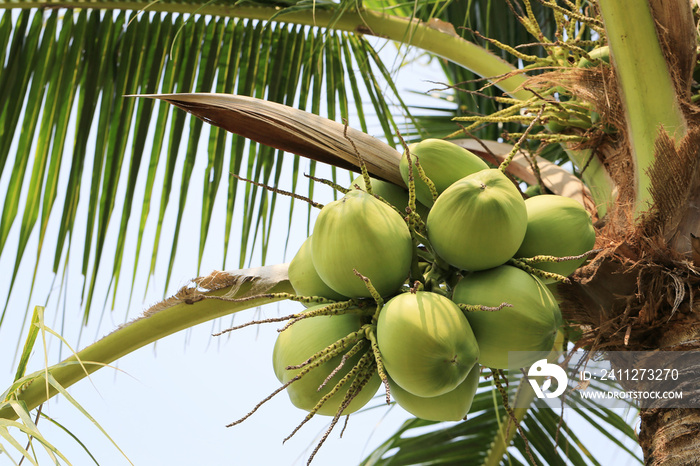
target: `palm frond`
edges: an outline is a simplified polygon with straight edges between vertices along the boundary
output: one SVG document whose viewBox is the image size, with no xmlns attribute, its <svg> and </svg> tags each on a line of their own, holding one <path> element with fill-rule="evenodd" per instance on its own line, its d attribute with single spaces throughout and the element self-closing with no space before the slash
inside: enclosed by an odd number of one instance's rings
<svg viewBox="0 0 700 466">
<path fill-rule="evenodd" d="M 559 412 L 537 399 L 528 410 L 521 425 L 525 437 L 513 431 L 513 443 L 508 447 L 496 444 L 503 441 L 500 435 L 508 423 L 509 417 L 491 380 L 482 379 L 467 420 L 457 423 L 439 423 L 417 419 L 409 420 L 383 444 L 368 456 L 361 465 L 416 465 L 503 464 L 508 465 L 531 464 L 531 458 L 541 465 L 599 465 L 595 454 L 597 450 L 589 438 L 583 439 L 580 420 L 574 429 L 566 420 L 569 410 L 580 416 L 592 431 L 608 438 L 617 445 L 630 462 L 641 462 L 638 452 L 629 447 L 629 443 L 636 444 L 636 434 L 625 420 L 624 413 L 601 406 L 590 400 L 579 404 L 578 399 L 565 398 L 563 411 Z"/>
<path fill-rule="evenodd" d="M 288 263 L 224 272 L 218 271 L 196 279 L 172 296 L 152 306 L 138 318 L 120 327 L 101 339 L 57 364 L 30 374 L 19 376 L 25 369 L 21 366 L 18 371 L 18 376 L 13 383 L 0 397 L 0 419 L 16 419 L 18 415 L 6 401 L 10 400 L 21 401 L 29 412 L 68 387 L 129 353 L 174 333 L 214 319 L 265 304 L 279 301 L 293 296 L 293 289 L 288 280 Z M 42 325 L 41 330 L 51 333 L 71 348 L 67 341 L 54 331 Z M 30 331 L 29 342 L 33 338 Z"/>
<path fill-rule="evenodd" d="M 396 126 L 383 84 L 390 76 L 370 44 L 361 36 L 319 28 L 275 22 L 193 14 L 75 9 L 36 10 L 31 3 L 0 4 L 25 8 L 0 12 L 0 53 L 4 54 L 0 83 L 2 97 L 0 123 L 0 174 L 7 178 L 0 223 L 0 255 L 11 271 L 2 317 L 6 313 L 22 262 L 32 261 L 31 240 L 38 238 L 33 267 L 36 274 L 42 255 L 53 254 L 52 272 L 60 275 L 70 260 L 82 262 L 84 321 L 103 287 L 96 286 L 106 275 L 113 297 L 131 277 L 131 289 L 142 267 L 152 276 L 157 260 L 169 262 L 165 285 L 169 285 L 188 204 L 201 203 L 198 253 L 201 264 L 217 199 L 225 206 L 225 228 L 222 267 L 234 252 L 241 267 L 258 245 L 264 262 L 277 194 L 265 195 L 255 185 L 239 189 L 238 180 L 227 175 L 228 171 L 271 186 L 291 177 L 296 190 L 300 164 L 294 159 L 290 175 L 283 175 L 283 153 L 216 129 L 205 129 L 202 122 L 164 104 L 123 96 L 131 94 L 212 91 L 253 96 L 350 121 L 365 129 L 368 125 L 363 108 L 368 105 L 384 124 L 381 131 L 392 145 Z M 202 194 L 188 191 L 193 175 L 205 178 Z M 49 225 L 60 215 L 55 241 L 45 241 Z M 135 250 L 124 247 L 131 231 L 137 232 Z M 243 209 L 242 225 L 233 225 L 237 209 Z M 156 230 L 153 239 L 143 234 L 154 221 Z M 231 236 L 241 230 L 240 246 L 233 246 Z M 312 6 L 301 3 L 295 6 L 297 14 Z M 164 225 L 174 210 L 175 227 Z M 228 180 L 224 195 L 219 187 L 224 176 Z M 86 216 L 78 215 L 79 207 L 86 205 Z M 113 260 L 107 260 L 107 251 L 114 251 Z M 206 163 L 204 174 L 195 167 Z M 256 8 L 269 14 L 274 8 Z M 402 102 L 397 93 L 390 100 Z M 312 180 L 306 190 L 313 192 Z M 133 270 L 126 270 L 133 259 Z"/>
</svg>

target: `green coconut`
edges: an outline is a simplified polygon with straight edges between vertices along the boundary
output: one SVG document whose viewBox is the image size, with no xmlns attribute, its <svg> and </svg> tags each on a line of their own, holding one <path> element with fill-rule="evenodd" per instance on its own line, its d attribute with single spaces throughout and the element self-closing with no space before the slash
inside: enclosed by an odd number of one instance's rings
<svg viewBox="0 0 700 466">
<path fill-rule="evenodd" d="M 408 191 L 392 183 L 372 178 L 371 177 L 372 193 L 381 197 L 399 210 L 402 214 L 406 213 L 406 207 L 408 206 L 409 198 Z M 351 187 L 358 186 L 362 190 L 367 191 L 364 177 L 361 175 L 353 180 Z M 427 218 L 429 208 L 419 203 L 416 203 L 416 210 L 423 219 Z"/>
<path fill-rule="evenodd" d="M 426 139 L 420 142 L 412 144 L 408 147 L 413 162 L 417 158 L 426 175 L 434 184 L 439 195 L 454 182 L 468 175 L 488 168 L 487 164 L 480 158 L 471 152 L 453 143 L 439 139 Z M 414 164 L 413 171 L 417 199 L 424 205 L 429 207 L 433 205 L 432 195 L 426 183 L 419 178 L 417 169 Z M 409 185 L 409 167 L 406 152 L 401 159 L 399 167 L 404 182 Z"/>
<path fill-rule="evenodd" d="M 312 261 L 311 236 L 306 239 L 289 265 L 288 276 L 291 284 L 298 296 L 311 296 L 322 297 L 338 301 L 347 300 L 348 298 L 335 291 L 325 284 L 316 271 Z"/>
<path fill-rule="evenodd" d="M 558 330 L 562 323 L 562 319 L 558 303 L 550 291 L 540 280 L 526 272 L 513 266 L 505 265 L 493 269 L 472 273 L 466 276 L 455 286 L 452 299 L 457 303 L 497 307 L 503 302 L 513 305 L 496 311 L 480 311 L 466 312 L 466 316 L 472 328 L 480 349 L 480 362 L 483 366 L 501 369 L 516 369 L 527 366 L 547 356 L 552 348 Z"/>
<path fill-rule="evenodd" d="M 360 190 L 351 190 L 343 198 L 328 204 L 322 209 L 316 221 L 312 241 L 312 260 L 317 273 L 328 286 L 342 295 L 352 297 L 367 297 L 371 296 L 363 280 L 353 273 L 353 268 L 371 280 L 372 284 L 382 296 L 388 296 L 397 292 L 408 276 L 413 252 L 413 245 L 409 229 L 400 214 L 381 201 Z"/>
<path fill-rule="evenodd" d="M 475 364 L 464 381 L 454 389 L 442 395 L 431 397 L 418 397 L 404 390 L 390 378 L 389 382 L 391 394 L 399 405 L 411 414 L 422 419 L 434 421 L 458 421 L 464 419 L 469 411 L 478 386 L 480 373 L 480 364 Z"/>
<path fill-rule="evenodd" d="M 481 171 L 460 179 L 442 193 L 433 206 L 427 218 L 427 233 L 429 241 L 439 256 L 451 265 L 463 270 L 477 271 L 495 267 L 511 259 L 522 243 L 527 227 L 527 212 L 521 194 L 511 181 L 498 168 Z"/>
<path fill-rule="evenodd" d="M 528 218 L 527 228 L 524 240 L 514 257 L 532 257 L 538 255 L 547 255 L 561 257 L 578 256 L 592 249 L 595 242 L 595 232 L 590 215 L 580 203 L 570 198 L 554 195 L 541 195 L 525 200 Z M 532 265 L 542 270 L 568 276 L 584 263 L 586 258 L 558 262 L 539 262 Z M 554 283 L 553 279 L 545 279 L 544 283 Z"/>
<path fill-rule="evenodd" d="M 458 307 L 446 297 L 435 293 L 419 291 L 415 293 L 403 293 L 389 300 L 381 310 L 377 324 L 377 342 L 385 369 L 396 384 L 413 395 L 424 397 L 435 397 L 453 390 L 462 383 L 479 358 L 479 349 L 468 321 Z"/>
<path fill-rule="evenodd" d="M 273 366 L 275 374 L 281 383 L 287 383 L 303 369 L 285 369 L 289 366 L 301 364 L 313 355 L 360 328 L 362 324 L 360 315 L 353 314 L 312 317 L 299 321 L 279 334 L 273 352 Z M 324 381 L 341 363 L 342 354 L 334 357 L 306 374 L 288 386 L 286 390 L 292 403 L 298 408 L 310 411 L 314 408 L 321 398 L 331 392 L 334 387 L 352 368 L 360 360 L 361 352 L 347 360 L 341 370 L 319 391 L 318 389 Z M 344 410 L 342 414 L 349 414 L 363 407 L 375 394 L 381 383 L 377 372 Z M 319 409 L 318 414 L 334 416 L 340 407 L 352 380 L 350 380 Z M 306 312 L 316 309 L 322 306 L 314 306 Z"/>
</svg>

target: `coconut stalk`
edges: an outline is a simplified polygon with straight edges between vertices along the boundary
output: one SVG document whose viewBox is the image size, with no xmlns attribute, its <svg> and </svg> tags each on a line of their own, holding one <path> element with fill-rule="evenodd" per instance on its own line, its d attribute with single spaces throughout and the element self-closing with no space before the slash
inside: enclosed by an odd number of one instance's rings
<svg viewBox="0 0 700 466">
<path fill-rule="evenodd" d="M 525 418 L 531 406 L 536 400 L 536 395 L 531 385 L 523 378 L 518 385 L 512 404 L 517 407 L 512 408 L 512 417 L 508 414 L 504 415 L 503 421 L 489 451 L 488 455 L 481 466 L 497 466 L 501 464 L 513 439 L 518 432 L 518 427 Z M 547 359 L 549 363 L 555 363 L 561 353 L 562 347 L 561 342 L 555 342 L 553 349 Z"/>
<path fill-rule="evenodd" d="M 676 143 L 687 134 L 688 127 L 676 94 L 673 79 L 658 39 L 651 8 L 648 3 L 635 0 L 600 0 L 599 4 L 609 44 L 613 64 L 618 80 L 621 100 L 624 108 L 630 149 L 634 163 L 634 182 L 636 194 L 634 204 L 635 217 L 639 219 L 652 206 L 651 183 L 648 173 L 655 161 L 655 144 L 661 131 L 666 131 Z"/>
<path fill-rule="evenodd" d="M 15 399 L 24 403 L 30 412 L 59 392 L 47 383 L 47 374 L 51 375 L 64 389 L 86 377 L 91 373 L 144 346 L 177 332 L 216 318 L 284 299 L 284 297 L 255 297 L 262 294 L 275 293 L 295 293 L 287 277 L 288 263 L 270 266 L 226 272 L 214 272 L 208 276 L 195 279 L 192 286 L 183 288 L 175 295 L 151 307 L 139 318 L 119 328 L 105 337 L 61 362 L 45 369 L 21 378 L 4 394 L 5 400 Z M 8 405 L 0 411 L 0 419 L 15 420 L 19 415 Z M 240 298 L 252 298 L 244 301 L 231 301 Z"/>
</svg>

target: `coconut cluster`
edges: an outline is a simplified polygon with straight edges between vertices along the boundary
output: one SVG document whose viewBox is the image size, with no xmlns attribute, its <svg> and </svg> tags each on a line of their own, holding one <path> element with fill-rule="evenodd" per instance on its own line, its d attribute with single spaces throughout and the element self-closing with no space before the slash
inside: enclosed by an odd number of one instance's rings
<svg viewBox="0 0 700 466">
<path fill-rule="evenodd" d="M 439 421 L 465 418 L 477 388 L 481 368 L 518 369 L 549 355 L 562 320 L 558 304 L 548 285 L 569 275 L 582 264 L 596 237 L 589 213 L 576 201 L 558 196 L 540 195 L 524 200 L 519 188 L 498 168 L 491 168 L 473 153 L 443 140 L 430 139 L 408 146 L 399 166 L 408 191 L 390 183 L 360 175 L 342 198 L 323 207 L 315 223 L 313 233 L 301 247 L 289 266 L 289 277 L 296 294 L 313 306 L 298 315 L 281 333 L 274 348 L 274 370 L 295 405 L 310 412 L 337 416 L 358 410 L 371 399 L 383 382 L 398 404 L 417 417 Z"/>
</svg>

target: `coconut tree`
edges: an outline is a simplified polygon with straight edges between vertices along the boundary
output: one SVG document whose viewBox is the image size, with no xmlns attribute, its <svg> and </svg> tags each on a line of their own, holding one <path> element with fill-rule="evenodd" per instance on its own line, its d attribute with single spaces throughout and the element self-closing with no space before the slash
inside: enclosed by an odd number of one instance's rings
<svg viewBox="0 0 700 466">
<path fill-rule="evenodd" d="M 94 3 L 5 2 L 0 28 L 2 43 L 0 158 L 7 181 L 0 225 L 0 254 L 14 256 L 2 323 L 17 283 L 32 280 L 19 274 L 31 235 L 39 235 L 34 277 L 48 236 L 57 236 L 52 270 L 59 276 L 70 259 L 75 232 L 86 224 L 82 259 L 84 323 L 94 314 L 95 302 L 107 299 L 97 288 L 106 250 L 114 256 L 109 277 L 114 300 L 117 289 L 133 289 L 138 271 L 131 272 L 132 284 L 120 282 L 125 254 L 141 258 L 147 252 L 141 238 L 149 217 L 157 167 L 166 166 L 148 275 L 153 275 L 177 166 L 182 165 L 177 213 L 165 282 L 170 283 L 191 180 L 205 122 L 210 124 L 198 249 L 201 264 L 223 172 L 228 170 L 223 264 L 227 261 L 237 196 L 243 196 L 239 268 L 259 240 L 263 259 L 272 233 L 270 226 L 279 190 L 264 193 L 259 185 L 277 186 L 287 175 L 294 191 L 298 191 L 299 156 L 357 171 L 362 167 L 375 176 L 404 187 L 398 170 L 402 140 L 447 136 L 495 165 L 506 159 L 509 175 L 539 190 L 578 198 L 597 220 L 597 250 L 566 284 L 556 288 L 574 347 L 592 351 L 694 351 L 698 328 L 694 299 L 700 263 L 697 162 L 693 74 L 696 44 L 695 15 L 688 1 L 541 1 L 537 4 L 522 2 L 273 2 L 128 4 Z M 0 412 L 8 426 L 20 417 L 24 431 L 41 439 L 27 414 L 90 372 L 164 336 L 221 316 L 292 296 L 284 265 L 259 269 L 219 272 L 199 278 L 137 319 L 47 371 L 25 376 L 23 357 Z M 582 461 L 587 451 L 577 447 L 576 432 L 538 404 L 525 408 L 494 407 L 487 390 L 473 401 L 478 416 L 455 427 L 434 426 L 428 434 L 406 441 L 403 434 L 432 423 L 412 420 L 366 461 L 370 464 L 391 460 L 404 464 L 476 460 L 498 464 L 510 443 L 530 462 Z M 440 116 L 410 106 L 368 37 L 381 37 L 404 48 L 439 57 L 444 74 L 434 80 L 456 104 Z M 697 412 L 690 408 L 642 408 L 639 440 L 646 464 L 695 461 Z M 588 420 L 634 435 L 613 413 L 599 407 Z M 379 119 L 383 141 L 366 136 L 369 112 Z M 63 202 L 56 203 L 62 163 L 70 167 Z M 36 337 L 41 314 L 25 315 L 31 341 Z M 125 248 L 128 226 L 140 230 L 134 252 Z M 678 367 L 690 381 L 683 389 L 693 398 L 692 371 L 679 358 Z M 62 217 L 57 232 L 46 235 L 53 211 Z M 391 107 L 379 81 L 384 79 L 400 110 Z M 76 215 L 81 193 L 88 204 L 86 220 Z M 282 160 L 295 154 L 290 175 L 282 173 Z M 123 206 L 119 227 L 109 225 L 117 205 Z M 576 178 L 557 166 L 570 161 Z M 84 167 L 92 167 L 89 187 L 85 180 Z M 120 177 L 127 179 L 123 195 L 118 188 Z M 19 229 L 17 243 L 10 239 L 12 228 Z M 144 198 L 140 206 L 133 203 L 135 192 Z M 18 216 L 22 195 L 26 196 L 20 222 Z M 108 240 L 110 230 L 116 231 L 116 245 Z M 313 199 L 314 180 L 305 191 Z"/>
</svg>

